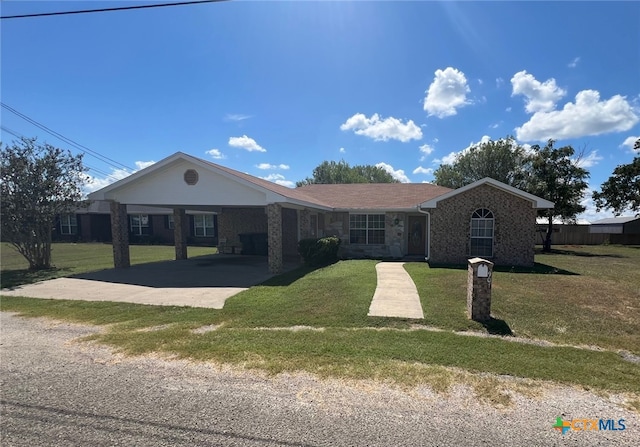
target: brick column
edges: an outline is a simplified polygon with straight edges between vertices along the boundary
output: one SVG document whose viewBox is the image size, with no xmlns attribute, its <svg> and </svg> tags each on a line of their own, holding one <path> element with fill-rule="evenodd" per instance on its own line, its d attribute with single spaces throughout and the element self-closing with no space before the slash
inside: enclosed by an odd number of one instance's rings
<svg viewBox="0 0 640 447">
<path fill-rule="evenodd" d="M 467 310 L 468 318 L 477 321 L 482 322 L 490 320 L 491 316 L 491 287 L 493 263 L 489 261 L 479 258 L 468 259 L 468 279 L 467 302 Z"/>
<path fill-rule="evenodd" d="M 267 204 L 268 236 L 268 263 L 270 272 L 276 274 L 282 271 L 283 262 L 282 241 L 282 208 L 280 204 Z"/>
<path fill-rule="evenodd" d="M 300 239 L 306 239 L 311 237 L 310 218 L 310 212 L 307 208 L 299 211 L 299 231 Z"/>
<path fill-rule="evenodd" d="M 188 259 L 187 246 L 187 233 L 188 225 L 186 219 L 186 214 L 184 208 L 173 208 L 174 228 L 174 235 L 175 257 L 176 260 L 183 260 Z"/>
<path fill-rule="evenodd" d="M 112 201 L 110 205 L 112 240 L 114 263 L 114 268 L 126 268 L 130 267 L 129 240 L 129 234 L 127 210 L 125 205 L 118 202 Z"/>
</svg>

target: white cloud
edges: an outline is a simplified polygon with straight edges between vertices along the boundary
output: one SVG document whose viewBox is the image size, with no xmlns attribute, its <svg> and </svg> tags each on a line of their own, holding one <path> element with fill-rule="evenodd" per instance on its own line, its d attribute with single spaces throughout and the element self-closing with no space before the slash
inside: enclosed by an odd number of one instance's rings
<svg viewBox="0 0 640 447">
<path fill-rule="evenodd" d="M 265 180 L 267 180 L 286 187 L 293 188 L 295 185 L 295 183 L 291 181 L 285 179 L 285 177 L 281 174 L 276 173 L 272 173 L 267 176 L 263 177 L 259 177 Z"/>
<path fill-rule="evenodd" d="M 573 160 L 575 165 L 582 168 L 589 168 L 599 163 L 598 162 L 604 158 L 597 155 L 597 151 L 592 151 L 585 157 L 578 158 Z"/>
<path fill-rule="evenodd" d="M 504 110 L 507 112 L 511 112 L 512 108 L 510 107 L 508 107 Z"/>
<path fill-rule="evenodd" d="M 414 174 L 422 174 L 429 175 L 433 174 L 434 170 L 431 168 L 425 168 L 421 166 L 418 167 L 411 172 Z"/>
<path fill-rule="evenodd" d="M 487 134 L 481 137 L 480 141 L 476 142 L 471 142 L 468 147 L 460 151 L 456 152 L 451 152 L 447 155 L 441 158 L 435 159 L 433 161 L 434 164 L 446 164 L 450 165 L 455 162 L 458 155 L 463 155 L 469 152 L 473 146 L 477 146 L 483 143 L 490 141 L 491 139 Z"/>
<path fill-rule="evenodd" d="M 525 96 L 526 100 L 525 110 L 530 113 L 553 110 L 558 100 L 566 95 L 566 91 L 557 86 L 555 79 L 552 78 L 542 83 L 536 80 L 533 75 L 529 74 L 524 70 L 515 74 L 511 80 L 511 83 L 513 87 L 512 96 L 519 95 Z"/>
<path fill-rule="evenodd" d="M 577 219 L 584 219 L 590 222 L 601 219 L 605 218 L 614 217 L 613 211 L 606 210 L 602 210 L 598 213 L 596 206 L 592 197 L 594 190 L 589 187 L 586 191 L 580 203 L 586 208 L 584 212 L 576 216 Z"/>
<path fill-rule="evenodd" d="M 490 125 L 489 127 L 493 129 L 495 129 L 499 127 L 503 122 L 502 120 L 498 122 Z"/>
<path fill-rule="evenodd" d="M 625 148 L 625 146 L 629 148 L 630 152 L 635 153 L 634 147 L 635 143 L 639 138 L 640 140 L 640 136 L 628 136 L 620 146 Z"/>
<path fill-rule="evenodd" d="M 496 78 L 496 86 L 497 88 L 501 88 L 504 84 L 504 79 L 500 77 Z"/>
<path fill-rule="evenodd" d="M 156 161 L 135 161 L 135 165 L 137 169 L 132 170 L 124 169 L 112 169 L 111 173 L 103 177 L 99 177 L 90 175 L 86 175 L 87 182 L 83 189 L 86 194 L 96 191 L 128 176 L 140 170 L 153 165 Z"/>
<path fill-rule="evenodd" d="M 452 67 L 448 67 L 444 70 L 439 69 L 435 71 L 435 77 L 428 89 L 424 102 L 424 110 L 427 111 L 429 116 L 433 115 L 439 118 L 456 115 L 457 109 L 465 106 L 471 103 L 465 96 L 470 90 L 464 73 Z"/>
<path fill-rule="evenodd" d="M 395 179 L 403 183 L 410 183 L 410 180 L 402 169 L 395 170 L 392 166 L 384 162 L 380 162 L 375 165 L 376 167 L 384 169 L 387 172 Z"/>
<path fill-rule="evenodd" d="M 479 85 L 483 85 L 483 80 L 481 79 L 477 79 L 477 81 Z"/>
<path fill-rule="evenodd" d="M 214 159 L 222 159 L 226 158 L 224 154 L 218 149 L 212 149 L 208 151 L 205 152 Z"/>
<path fill-rule="evenodd" d="M 607 100 L 601 101 L 599 92 L 592 90 L 585 90 L 576 94 L 575 103 L 568 102 L 562 110 L 555 110 L 547 112 L 538 112 L 532 115 L 529 121 L 516 129 L 517 139 L 523 141 L 542 141 L 550 139 L 561 139 L 576 138 L 613 132 L 628 131 L 640 120 L 624 96 L 616 95 Z"/>
<path fill-rule="evenodd" d="M 340 147 L 342 148 L 339 148 L 339 152 L 341 153 L 345 153 L 346 151 L 344 147 Z"/>
<path fill-rule="evenodd" d="M 434 144 L 435 143 L 438 143 L 439 141 L 439 140 L 437 137 L 432 140 Z"/>
<path fill-rule="evenodd" d="M 224 119 L 226 121 L 230 121 L 237 122 L 242 121 L 248 119 L 252 117 L 252 115 L 238 114 L 227 114 Z"/>
<path fill-rule="evenodd" d="M 283 164 L 275 165 L 267 163 L 261 163 L 255 166 L 258 167 L 256 168 L 263 170 L 286 170 L 290 169 L 290 165 Z"/>
<path fill-rule="evenodd" d="M 245 135 L 241 137 L 230 137 L 228 142 L 229 146 L 244 149 L 250 152 L 254 151 L 261 152 L 266 152 L 266 150 L 262 147 L 253 139 Z"/>
<path fill-rule="evenodd" d="M 575 57 L 568 65 L 569 68 L 575 68 L 578 64 L 579 63 L 581 58 L 579 57 Z"/>
<path fill-rule="evenodd" d="M 355 134 L 366 136 L 377 141 L 386 141 L 393 139 L 403 142 L 407 142 L 414 139 L 419 141 L 422 137 L 422 130 L 411 120 L 404 123 L 399 119 L 392 117 L 382 119 L 377 113 L 368 118 L 364 114 L 358 113 L 348 119 L 345 123 L 340 126 L 340 129 L 344 131 L 353 130 Z"/>
<path fill-rule="evenodd" d="M 429 155 L 433 153 L 435 149 L 430 145 L 428 144 L 424 144 L 420 146 L 419 147 L 420 152 L 426 155 Z"/>
</svg>

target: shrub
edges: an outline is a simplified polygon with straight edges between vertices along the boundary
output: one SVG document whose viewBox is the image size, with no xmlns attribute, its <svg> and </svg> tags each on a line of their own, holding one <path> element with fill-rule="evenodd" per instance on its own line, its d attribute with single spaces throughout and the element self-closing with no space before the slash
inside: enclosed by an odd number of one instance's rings
<svg viewBox="0 0 640 447">
<path fill-rule="evenodd" d="M 338 251 L 341 241 L 338 237 L 325 237 L 318 239 L 304 239 L 299 241 L 298 246 L 298 252 L 302 257 L 306 265 L 315 267 L 328 265 L 337 262 L 338 258 Z"/>
</svg>

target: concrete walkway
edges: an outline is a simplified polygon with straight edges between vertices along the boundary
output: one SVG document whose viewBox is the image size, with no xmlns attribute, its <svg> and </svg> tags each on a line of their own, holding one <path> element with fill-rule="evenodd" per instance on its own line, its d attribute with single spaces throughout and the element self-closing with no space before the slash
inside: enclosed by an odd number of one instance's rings
<svg viewBox="0 0 640 447">
<path fill-rule="evenodd" d="M 368 315 L 372 316 L 393 317 L 419 319 L 423 319 L 424 316 L 419 297 L 415 284 L 403 267 L 404 263 L 394 262 L 381 262 L 376 264 L 377 280 L 377 285 Z"/>
</svg>

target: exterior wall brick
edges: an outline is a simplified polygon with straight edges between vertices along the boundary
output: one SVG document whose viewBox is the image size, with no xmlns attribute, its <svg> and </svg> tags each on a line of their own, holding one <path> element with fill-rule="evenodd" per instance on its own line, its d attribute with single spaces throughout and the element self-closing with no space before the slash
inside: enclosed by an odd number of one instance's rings
<svg viewBox="0 0 640 447">
<path fill-rule="evenodd" d="M 227 246 L 242 246 L 238 235 L 244 233 L 267 233 L 267 216 L 264 208 L 222 208 L 217 220 L 218 226 L 218 237 L 227 239 Z"/>
<path fill-rule="evenodd" d="M 310 226 L 311 225 L 310 218 L 310 212 L 308 209 L 304 209 L 299 212 L 299 230 L 300 238 L 303 239 L 312 238 Z"/>
<path fill-rule="evenodd" d="M 282 209 L 281 205 L 276 203 L 267 205 L 268 235 L 268 262 L 270 273 L 279 273 L 282 271 L 283 261 L 283 253 L 282 238 L 283 234 L 282 221 Z"/>
<path fill-rule="evenodd" d="M 292 259 L 296 259 L 299 257 L 297 248 L 298 240 L 298 212 L 294 209 L 282 208 L 282 249 L 284 258 Z"/>
<path fill-rule="evenodd" d="M 431 209 L 431 235 L 430 262 L 446 264 L 464 264 L 469 256 L 470 246 L 470 227 L 471 215 L 476 209 L 483 208 L 491 210 L 494 215 L 494 256 L 489 259 L 497 265 L 530 266 L 534 265 L 535 225 L 536 211 L 529 201 L 488 185 L 482 185 L 473 189 L 439 202 L 436 209 Z"/>
<path fill-rule="evenodd" d="M 112 236 L 112 243 L 114 259 L 114 268 L 128 268 L 130 265 L 129 240 L 129 234 L 127 210 L 126 206 L 117 202 L 111 202 L 110 205 L 111 218 Z"/>
<path fill-rule="evenodd" d="M 184 260 L 188 258 L 187 247 L 187 241 L 188 227 L 187 229 L 188 220 L 184 209 L 180 208 L 176 208 L 173 210 L 174 226 L 174 235 L 175 257 L 176 260 Z"/>
</svg>

